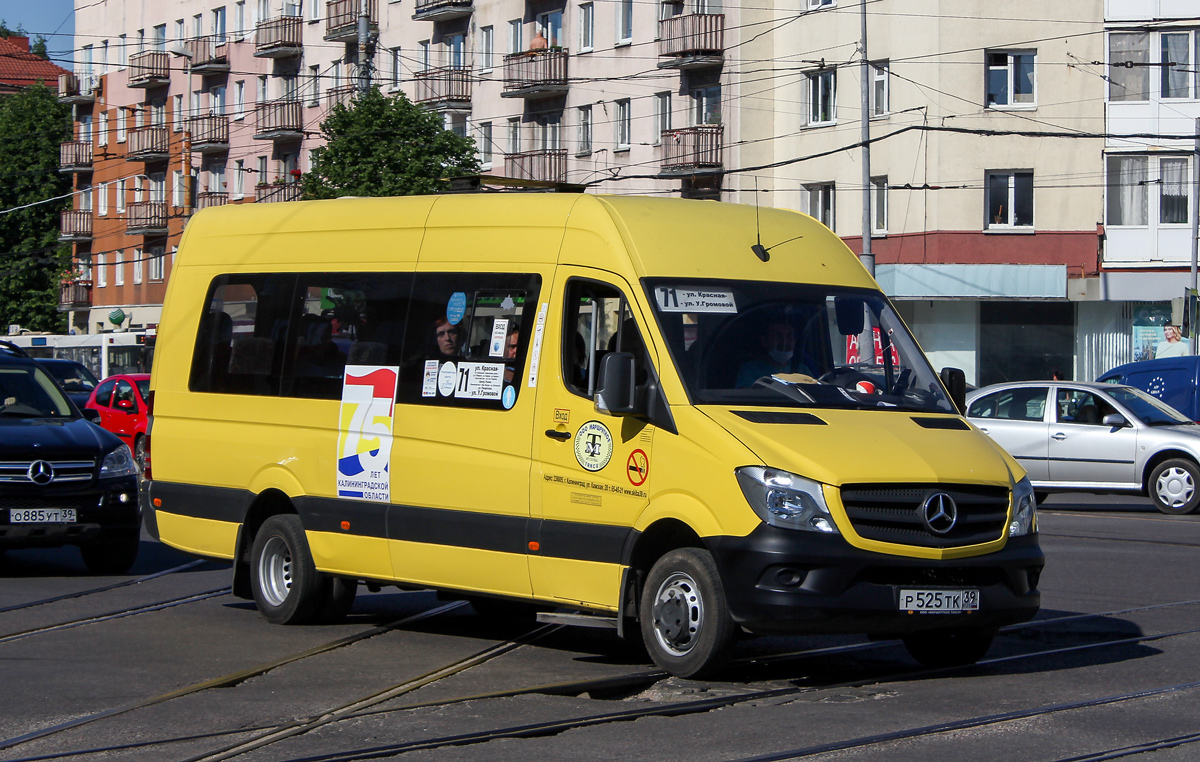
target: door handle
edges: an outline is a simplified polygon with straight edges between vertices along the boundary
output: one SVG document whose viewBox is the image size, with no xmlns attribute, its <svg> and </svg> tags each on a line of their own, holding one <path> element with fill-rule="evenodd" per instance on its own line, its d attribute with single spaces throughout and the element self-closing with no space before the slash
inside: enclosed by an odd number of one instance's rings
<svg viewBox="0 0 1200 762">
<path fill-rule="evenodd" d="M 1060 432 L 1054 434 L 1051 438 L 1059 441 L 1064 441 L 1068 436 Z"/>
<path fill-rule="evenodd" d="M 545 431 L 546 436 L 561 441 L 565 441 L 570 438 L 573 435 L 567 431 L 558 431 L 554 429 L 550 429 Z"/>
<path fill-rule="evenodd" d="M 983 427 L 979 427 L 979 430 L 984 433 L 988 433 L 988 429 Z"/>
</svg>

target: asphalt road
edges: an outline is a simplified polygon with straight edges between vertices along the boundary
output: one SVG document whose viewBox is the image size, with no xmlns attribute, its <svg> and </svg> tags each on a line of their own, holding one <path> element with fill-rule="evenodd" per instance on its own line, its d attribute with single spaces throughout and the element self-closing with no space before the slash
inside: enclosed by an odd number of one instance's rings
<svg viewBox="0 0 1200 762">
<path fill-rule="evenodd" d="M 1041 540 L 1049 561 L 1041 580 L 1044 608 L 1035 623 L 1003 631 L 984 661 L 970 669 L 922 670 L 896 642 L 847 637 L 745 639 L 721 680 L 698 682 L 667 678 L 608 632 L 487 620 L 462 602 L 440 601 L 431 592 L 362 591 L 348 622 L 335 627 L 270 626 L 247 602 L 231 597 L 227 564 L 197 561 L 147 540 L 132 573 L 121 577 L 87 576 L 75 550 L 11 551 L 0 560 L 0 760 L 336 760 L 397 758 L 417 760 L 776 760 L 1094 760 L 1133 757 L 1169 762 L 1200 759 L 1200 516 L 1172 517 L 1156 513 L 1144 499 L 1055 496 L 1041 510 Z"/>
</svg>

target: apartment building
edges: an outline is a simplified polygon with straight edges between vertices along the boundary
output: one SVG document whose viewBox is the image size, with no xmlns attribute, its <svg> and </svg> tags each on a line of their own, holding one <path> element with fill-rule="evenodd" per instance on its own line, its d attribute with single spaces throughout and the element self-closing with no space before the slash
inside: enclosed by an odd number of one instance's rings
<svg viewBox="0 0 1200 762">
<path fill-rule="evenodd" d="M 332 103 L 351 98 L 360 72 L 356 22 L 365 6 L 375 47 L 370 62 L 372 82 L 441 114 L 447 127 L 475 137 L 485 173 L 518 178 L 584 184 L 600 192 L 721 196 L 721 169 L 736 157 L 737 128 L 722 119 L 725 31 L 732 17 L 710 3 L 543 0 L 368 0 L 255 0 L 148 3 L 114 0 L 102 5 L 76 2 L 77 71 L 63 78 L 62 100 L 75 106 L 76 139 L 62 146 L 62 170 L 75 174 L 76 207 L 63 213 L 62 239 L 75 244 L 80 276 L 64 285 L 62 303 L 76 329 L 94 332 L 156 324 L 175 249 L 187 219 L 197 209 L 219 204 L 294 200 L 298 195 L 298 176 L 309 169 L 321 122 Z"/>
</svg>

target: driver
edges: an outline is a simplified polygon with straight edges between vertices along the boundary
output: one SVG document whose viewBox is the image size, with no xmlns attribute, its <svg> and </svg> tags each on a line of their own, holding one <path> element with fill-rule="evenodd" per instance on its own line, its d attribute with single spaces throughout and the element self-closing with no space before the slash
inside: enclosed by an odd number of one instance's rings
<svg viewBox="0 0 1200 762">
<path fill-rule="evenodd" d="M 803 361 L 796 357 L 795 348 L 795 333 L 791 324 L 783 317 L 772 319 L 758 338 L 758 356 L 743 363 L 739 368 L 735 384 L 737 388 L 750 387 L 761 377 L 784 373 L 799 373 L 812 376 L 811 370 Z"/>
</svg>

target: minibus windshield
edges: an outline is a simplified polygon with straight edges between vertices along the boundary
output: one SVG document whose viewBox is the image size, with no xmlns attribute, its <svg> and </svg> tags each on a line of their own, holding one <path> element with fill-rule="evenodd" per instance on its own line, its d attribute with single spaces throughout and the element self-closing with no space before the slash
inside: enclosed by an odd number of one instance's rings
<svg viewBox="0 0 1200 762">
<path fill-rule="evenodd" d="M 778 407 L 901 409 L 934 413 L 956 412 L 943 386 L 884 295 L 870 290 L 790 283 L 652 278 L 643 282 L 674 362 L 694 404 L 750 405 Z"/>
</svg>

